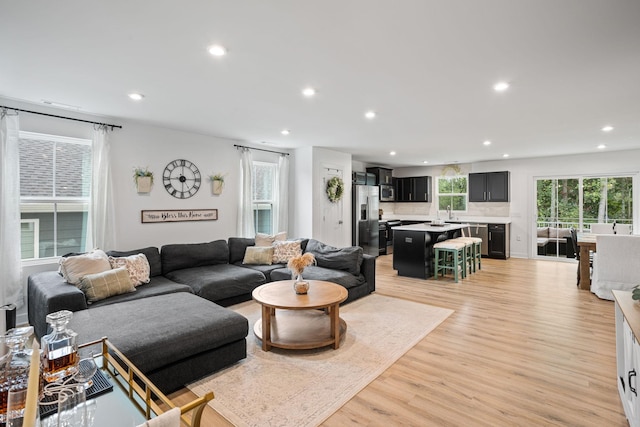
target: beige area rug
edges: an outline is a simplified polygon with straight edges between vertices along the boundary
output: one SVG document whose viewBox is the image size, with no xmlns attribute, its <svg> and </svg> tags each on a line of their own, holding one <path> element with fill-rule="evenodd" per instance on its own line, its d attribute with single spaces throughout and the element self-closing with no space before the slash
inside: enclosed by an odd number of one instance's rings
<svg viewBox="0 0 640 427">
<path fill-rule="evenodd" d="M 215 399 L 209 403 L 213 408 L 236 426 L 316 426 L 320 424 L 383 372 L 447 318 L 454 311 L 409 301 L 373 294 L 341 307 L 340 316 L 347 322 L 347 331 L 339 349 L 327 348 L 301 351 L 274 349 L 268 353 L 261 350 L 261 341 L 253 334 L 253 325 L 260 316 L 260 306 L 252 301 L 230 307 L 249 319 L 250 331 L 247 340 L 247 358 L 232 366 L 188 386 L 196 395 L 201 396 L 210 390 L 215 392 Z"/>
</svg>

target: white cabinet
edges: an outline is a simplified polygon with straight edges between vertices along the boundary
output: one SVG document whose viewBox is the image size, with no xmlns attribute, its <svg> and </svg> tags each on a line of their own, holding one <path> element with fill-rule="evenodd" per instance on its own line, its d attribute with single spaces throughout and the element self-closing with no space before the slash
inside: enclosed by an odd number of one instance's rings
<svg viewBox="0 0 640 427">
<path fill-rule="evenodd" d="M 637 333 L 631 326 L 630 322 L 635 325 L 639 321 L 637 313 L 633 306 L 637 304 L 631 300 L 631 292 L 613 291 L 616 303 L 615 308 L 616 334 L 616 351 L 618 386 L 620 396 L 625 413 L 631 427 L 640 427 L 640 400 L 638 396 L 640 389 L 638 374 L 640 374 L 640 344 Z M 630 316 L 630 321 L 626 316 Z"/>
</svg>

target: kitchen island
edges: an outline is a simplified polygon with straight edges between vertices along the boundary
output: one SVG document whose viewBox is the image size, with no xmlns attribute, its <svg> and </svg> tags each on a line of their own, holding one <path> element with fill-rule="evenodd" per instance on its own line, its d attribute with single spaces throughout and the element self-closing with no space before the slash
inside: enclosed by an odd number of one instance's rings
<svg viewBox="0 0 640 427">
<path fill-rule="evenodd" d="M 454 237 L 459 234 L 459 230 L 468 226 L 467 224 L 454 224 L 446 223 L 440 226 L 422 223 L 420 224 L 408 225 L 393 227 L 393 268 L 398 271 L 398 275 L 403 276 L 426 279 L 432 277 L 434 273 L 434 255 L 433 244 Z"/>
</svg>

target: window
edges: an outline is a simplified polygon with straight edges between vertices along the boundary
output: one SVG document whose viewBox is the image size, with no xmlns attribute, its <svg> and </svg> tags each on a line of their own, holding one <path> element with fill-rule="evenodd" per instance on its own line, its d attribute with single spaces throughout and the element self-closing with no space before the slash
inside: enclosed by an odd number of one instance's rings
<svg viewBox="0 0 640 427">
<path fill-rule="evenodd" d="M 536 179 L 536 201 L 537 209 L 536 226 L 538 230 L 537 255 L 560 257 L 575 257 L 572 248 L 565 248 L 566 243 L 561 231 L 557 232 L 555 229 L 566 229 L 574 228 L 578 231 L 588 231 L 592 223 L 610 223 L 633 224 L 633 176 L 587 177 L 578 176 L 565 178 L 542 178 Z M 560 239 L 551 240 L 549 244 L 539 239 L 546 237 L 545 232 L 547 228 L 552 229 L 559 234 Z"/>
<path fill-rule="evenodd" d="M 466 211 L 467 207 L 468 193 L 467 176 L 452 176 L 450 177 L 437 177 L 438 203 L 438 210 L 446 210 L 449 206 L 452 211 Z"/>
<path fill-rule="evenodd" d="M 91 173 L 91 141 L 87 140 L 26 132 L 20 132 L 19 150 L 20 154 L 21 247 L 22 259 L 42 258 L 60 256 L 70 252 L 84 252 L 87 233 L 88 208 L 90 199 Z"/>
<path fill-rule="evenodd" d="M 276 198 L 275 190 L 276 186 L 277 170 L 277 165 L 273 163 L 258 162 L 254 160 L 253 165 L 253 181 L 252 185 L 253 191 L 253 214 L 255 231 L 260 233 L 273 234 L 273 226 Z"/>
</svg>

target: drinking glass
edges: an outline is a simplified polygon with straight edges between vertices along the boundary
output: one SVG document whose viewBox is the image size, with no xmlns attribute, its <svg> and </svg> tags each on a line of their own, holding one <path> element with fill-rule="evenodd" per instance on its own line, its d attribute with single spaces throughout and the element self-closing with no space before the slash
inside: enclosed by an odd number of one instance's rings
<svg viewBox="0 0 640 427">
<path fill-rule="evenodd" d="M 86 411 L 85 402 L 86 400 L 85 389 L 83 385 L 71 385 L 60 391 L 57 416 L 58 422 L 58 427 L 70 427 L 83 426 L 86 419 Z"/>
<path fill-rule="evenodd" d="M 6 427 L 21 427 L 23 423 L 23 418 L 25 407 L 27 391 L 26 385 L 23 387 L 12 387 L 8 392 L 7 415 L 7 420 Z"/>
<path fill-rule="evenodd" d="M 85 389 L 89 388 L 94 384 L 92 379 L 97 370 L 97 364 L 96 364 L 93 351 L 87 350 L 81 350 L 80 355 L 81 359 L 78 363 L 78 372 L 74 375 L 74 379 L 79 383 L 83 385 Z"/>
</svg>

